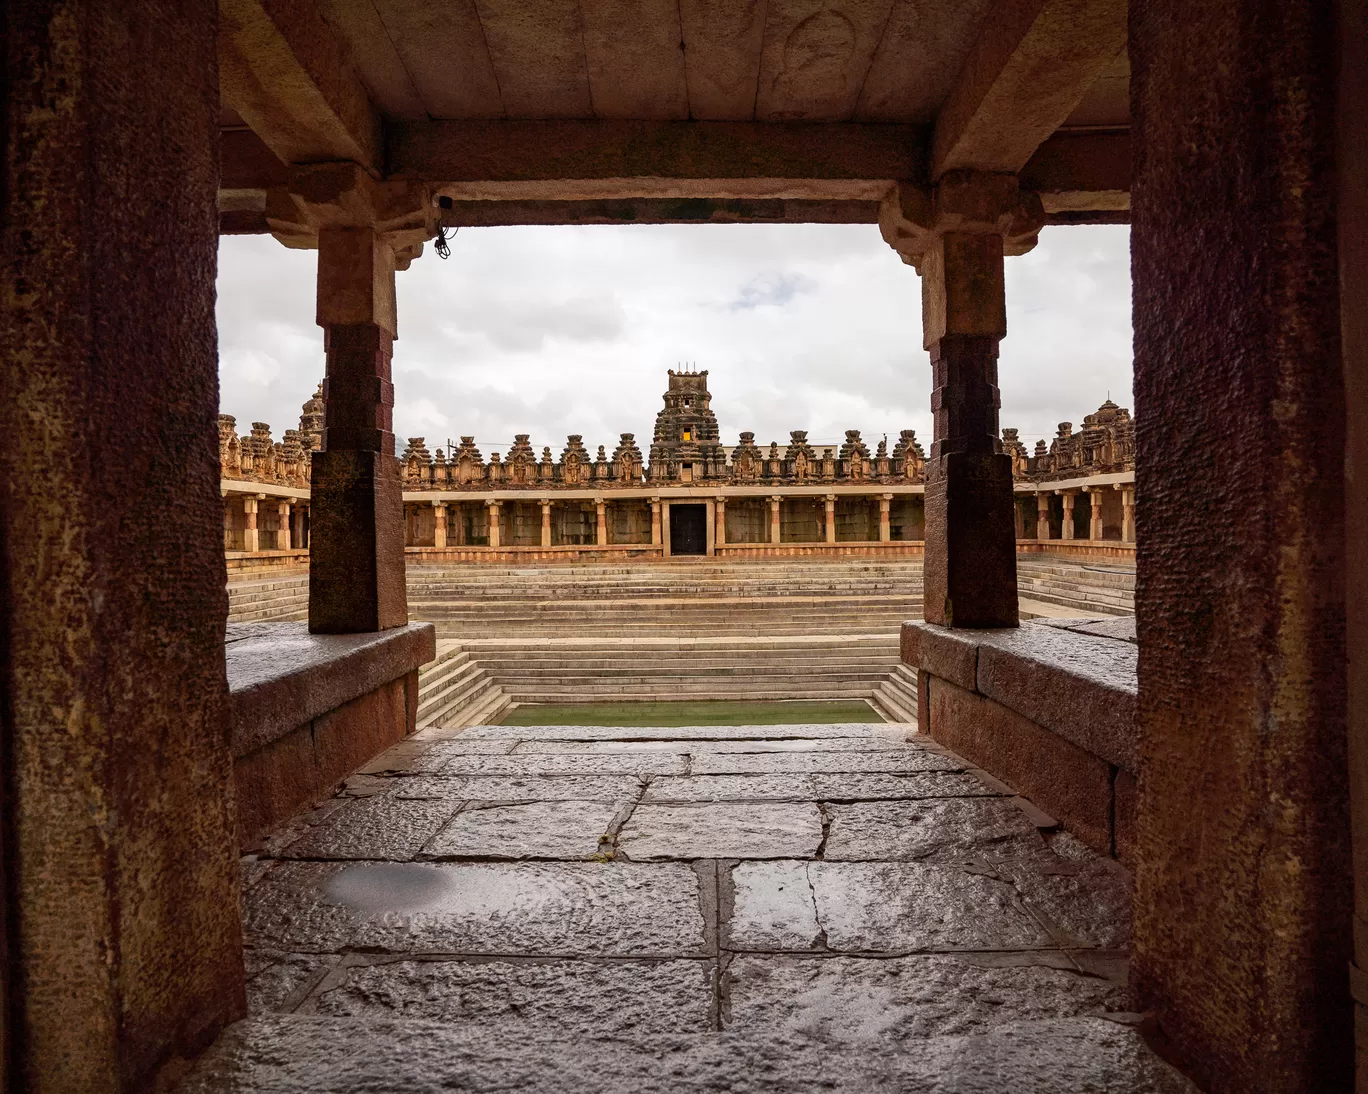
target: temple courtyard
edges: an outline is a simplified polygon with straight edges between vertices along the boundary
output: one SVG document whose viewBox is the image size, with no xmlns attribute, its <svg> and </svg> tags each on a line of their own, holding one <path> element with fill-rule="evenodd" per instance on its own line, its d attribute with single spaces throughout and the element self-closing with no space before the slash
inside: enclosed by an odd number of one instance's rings
<svg viewBox="0 0 1368 1094">
<path fill-rule="evenodd" d="M 1196 1089 L 1151 1051 L 1140 1018 L 1126 1010 L 1131 881 L 1117 861 L 1096 854 L 1009 788 L 904 724 L 856 724 L 673 727 L 499 726 L 423 730 L 370 762 L 333 797 L 256 842 L 244 860 L 244 918 L 250 1018 L 229 1031 L 181 1087 L 185 1094 L 225 1091 L 816 1090 L 1183 1092 Z"/>
</svg>

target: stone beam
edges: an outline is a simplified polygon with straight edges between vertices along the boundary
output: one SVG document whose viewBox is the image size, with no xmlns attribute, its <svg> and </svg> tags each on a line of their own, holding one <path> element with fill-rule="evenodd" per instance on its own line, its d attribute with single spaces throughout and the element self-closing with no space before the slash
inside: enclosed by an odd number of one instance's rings
<svg viewBox="0 0 1368 1094">
<path fill-rule="evenodd" d="M 312 0 L 221 0 L 219 7 L 219 61 L 222 100 L 235 109 L 280 161 L 287 165 L 350 160 L 376 172 L 383 161 L 382 123 L 344 48 L 322 18 Z"/>
<path fill-rule="evenodd" d="M 435 192 L 459 200 L 552 201 L 640 198 L 785 199 L 833 201 L 879 201 L 897 180 L 925 178 L 925 129 L 916 126 L 791 123 L 590 121 L 437 121 L 397 124 L 388 128 L 388 153 L 392 176 L 432 182 Z"/>
<path fill-rule="evenodd" d="M 1131 144 L 1128 130 L 1107 132 L 1060 132 L 1049 138 L 1037 149 L 1020 173 L 1021 187 L 1038 193 L 1049 222 L 1104 222 L 1097 214 L 1124 214 L 1118 222 L 1127 222 L 1130 205 Z"/>
<path fill-rule="evenodd" d="M 1127 0 L 1015 0 L 1000 6 L 973 47 L 936 122 L 929 161 L 933 180 L 956 168 L 1005 173 L 1019 173 L 1043 142 L 1054 134 L 1126 43 Z"/>
<path fill-rule="evenodd" d="M 825 201 L 782 199 L 717 199 L 697 197 L 668 199 L 650 198 L 574 201 L 456 201 L 440 212 L 443 227 L 526 225 L 668 223 L 877 223 L 880 205 L 873 201 Z"/>
</svg>

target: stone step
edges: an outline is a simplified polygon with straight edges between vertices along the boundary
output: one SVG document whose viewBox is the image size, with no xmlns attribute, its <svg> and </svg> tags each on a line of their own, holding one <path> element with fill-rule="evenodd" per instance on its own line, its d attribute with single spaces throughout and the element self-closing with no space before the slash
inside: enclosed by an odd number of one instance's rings
<svg viewBox="0 0 1368 1094">
<path fill-rule="evenodd" d="M 682 695 L 692 701 L 763 701 L 804 700 L 843 700 L 868 699 L 873 691 L 867 687 L 843 688 L 839 687 L 795 687 L 773 688 L 757 687 L 702 690 L 687 692 L 645 689 L 607 693 L 597 691 L 590 693 L 581 690 L 505 689 L 511 700 L 517 704 L 631 701 L 636 702 L 667 702 L 680 701 Z"/>
</svg>

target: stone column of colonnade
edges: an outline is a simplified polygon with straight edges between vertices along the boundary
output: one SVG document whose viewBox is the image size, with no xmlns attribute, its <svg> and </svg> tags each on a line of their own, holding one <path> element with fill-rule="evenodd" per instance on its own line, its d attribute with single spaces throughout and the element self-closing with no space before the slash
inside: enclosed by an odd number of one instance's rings
<svg viewBox="0 0 1368 1094">
<path fill-rule="evenodd" d="M 496 500 L 487 502 L 488 514 L 488 545 L 492 548 L 497 548 L 501 546 L 501 516 L 502 502 Z"/>
<path fill-rule="evenodd" d="M 541 504 L 541 537 L 540 541 L 542 549 L 552 547 L 552 535 L 551 512 L 552 504 L 549 499 L 542 499 Z"/>
<path fill-rule="evenodd" d="M 1050 536 L 1049 505 L 1049 494 L 1041 492 L 1037 494 L 1037 519 L 1036 538 L 1040 540 L 1048 540 Z"/>
<path fill-rule="evenodd" d="M 259 495 L 255 497 L 243 497 L 244 526 L 243 549 L 248 552 L 255 552 L 259 550 L 258 508 L 259 500 L 264 500 L 265 495 Z"/>
<path fill-rule="evenodd" d="M 651 542 L 653 546 L 663 547 L 662 524 L 662 502 L 660 498 L 650 498 L 651 512 Z"/>
<path fill-rule="evenodd" d="M 957 170 L 947 172 L 932 189 L 899 182 L 881 206 L 880 227 L 885 240 L 922 275 L 923 346 L 930 352 L 933 374 L 934 437 L 927 469 L 925 500 L 924 612 L 927 622 L 960 627 L 1002 627 L 1018 625 L 1012 458 L 1002 452 L 998 426 L 997 354 L 999 342 L 1006 332 L 1003 256 L 1024 253 L 1033 247 L 1045 217 L 1038 196 L 1021 190 L 1016 176 Z"/>
<path fill-rule="evenodd" d="M 443 501 L 433 501 L 434 517 L 434 548 L 443 548 L 447 547 L 447 503 Z"/>
<path fill-rule="evenodd" d="M 1134 543 L 1135 539 L 1135 492 L 1133 486 L 1121 486 L 1123 514 L 1122 527 L 1122 542 Z"/>
<path fill-rule="evenodd" d="M 1102 500 L 1102 495 L 1105 487 L 1088 488 L 1090 503 L 1089 540 L 1094 541 L 1100 541 L 1103 537 Z"/>
<path fill-rule="evenodd" d="M 603 547 L 608 545 L 608 527 L 606 517 L 606 503 L 604 498 L 595 498 L 596 516 L 596 542 L 598 546 Z"/>
<path fill-rule="evenodd" d="M 879 542 L 891 542 L 891 537 L 890 507 L 893 494 L 881 494 L 879 500 Z"/>
<path fill-rule="evenodd" d="M 287 500 L 281 500 L 278 504 L 278 526 L 276 548 L 280 550 L 291 550 L 291 503 Z"/>
<path fill-rule="evenodd" d="M 825 497 L 824 518 L 825 542 L 833 545 L 836 541 L 836 520 L 835 515 L 836 497 L 833 493 Z"/>
<path fill-rule="evenodd" d="M 725 546 L 726 542 L 726 502 L 724 497 L 720 496 L 715 499 L 716 510 L 715 515 L 715 546 Z"/>
<path fill-rule="evenodd" d="M 770 543 L 778 546 L 781 542 L 781 511 L 782 497 L 777 495 L 770 498 Z"/>
<path fill-rule="evenodd" d="M 1063 515 L 1061 535 L 1062 540 L 1071 540 L 1075 539 L 1074 507 L 1076 491 L 1070 490 L 1055 491 L 1062 497 Z"/>
</svg>

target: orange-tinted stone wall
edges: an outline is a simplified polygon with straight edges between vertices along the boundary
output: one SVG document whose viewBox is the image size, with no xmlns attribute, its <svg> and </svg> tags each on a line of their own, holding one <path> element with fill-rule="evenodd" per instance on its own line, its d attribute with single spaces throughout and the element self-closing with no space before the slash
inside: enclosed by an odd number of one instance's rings
<svg viewBox="0 0 1368 1094">
<path fill-rule="evenodd" d="M 1343 533 L 1344 432 L 1335 246 L 1332 4 L 1318 0 L 1216 4 L 1152 0 L 1130 7 L 1134 173 L 1132 196 L 1136 433 L 1138 678 L 1143 749 L 1137 808 L 1137 883 L 1133 983 L 1176 1048 L 1215 1092 L 1317 1092 L 1350 1089 L 1350 867 L 1345 735 Z"/>
</svg>

